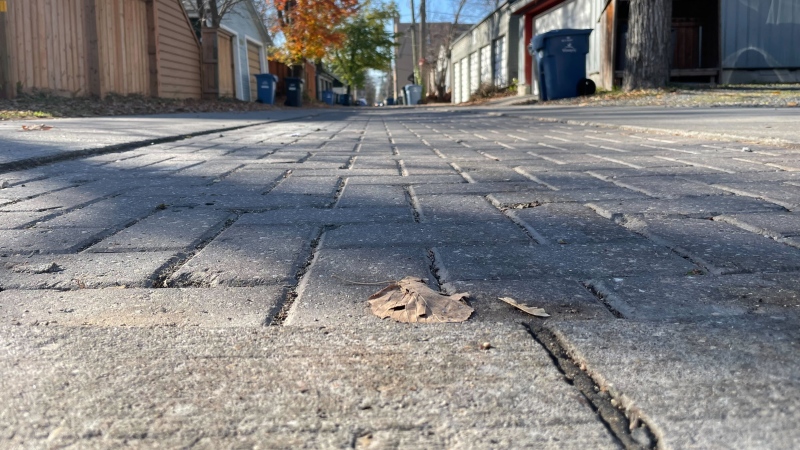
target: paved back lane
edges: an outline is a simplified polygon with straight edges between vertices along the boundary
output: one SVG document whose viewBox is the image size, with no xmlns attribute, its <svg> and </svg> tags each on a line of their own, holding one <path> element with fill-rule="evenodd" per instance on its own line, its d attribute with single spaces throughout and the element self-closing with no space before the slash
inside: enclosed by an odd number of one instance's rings
<svg viewBox="0 0 800 450">
<path fill-rule="evenodd" d="M 0 261 L 0 447 L 64 445 L 102 448 L 121 444 L 292 447 L 573 448 L 792 448 L 800 446 L 800 378 L 800 327 L 800 215 L 800 151 L 785 147 L 537 121 L 523 114 L 422 108 L 418 109 L 325 110 L 238 129 L 94 155 L 73 154 L 56 163 L 28 161 L 29 167 L 0 174 Z M 370 313 L 365 300 L 389 281 L 415 275 L 443 294 L 468 291 L 475 313 L 466 324 L 408 326 L 382 321 Z M 546 310 L 552 318 L 534 319 L 496 299 L 505 295 Z M 64 151 L 82 148 L 72 141 Z"/>
</svg>

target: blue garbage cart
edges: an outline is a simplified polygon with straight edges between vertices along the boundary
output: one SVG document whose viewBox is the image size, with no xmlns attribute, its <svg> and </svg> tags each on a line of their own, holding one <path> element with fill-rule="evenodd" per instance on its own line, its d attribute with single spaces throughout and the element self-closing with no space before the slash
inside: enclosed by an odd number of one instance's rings
<svg viewBox="0 0 800 450">
<path fill-rule="evenodd" d="M 267 104 L 274 104 L 275 95 L 276 89 L 277 77 L 271 74 L 255 74 L 257 89 L 257 100 L 262 103 Z"/>
<path fill-rule="evenodd" d="M 334 105 L 334 92 L 332 91 L 323 91 L 321 92 L 322 96 L 322 101 L 329 105 Z"/>
<path fill-rule="evenodd" d="M 529 52 L 535 56 L 540 100 L 552 100 L 594 93 L 594 83 L 586 78 L 586 56 L 589 50 L 589 37 L 592 29 L 560 29 L 536 35 L 529 45 Z"/>
<path fill-rule="evenodd" d="M 389 106 L 393 106 L 394 104 L 394 98 L 392 97 L 387 97 L 385 101 L 385 105 Z"/>
<path fill-rule="evenodd" d="M 350 104 L 350 95 L 348 94 L 340 94 L 339 99 L 340 97 L 340 104 L 344 106 L 349 106 Z"/>
</svg>

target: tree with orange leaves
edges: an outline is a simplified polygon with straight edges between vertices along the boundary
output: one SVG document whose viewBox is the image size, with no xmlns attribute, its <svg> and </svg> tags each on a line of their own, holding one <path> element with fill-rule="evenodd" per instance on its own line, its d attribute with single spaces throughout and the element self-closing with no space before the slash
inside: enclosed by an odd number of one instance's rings
<svg viewBox="0 0 800 450">
<path fill-rule="evenodd" d="M 282 34 L 284 41 L 282 47 L 272 50 L 275 58 L 292 67 L 295 73 L 304 60 L 309 59 L 317 61 L 323 58 L 332 47 L 339 46 L 344 39 L 344 34 L 340 28 L 341 24 L 348 18 L 357 13 L 360 7 L 358 0 L 266 0 L 269 6 L 275 9 L 277 20 L 272 31 Z"/>
</svg>

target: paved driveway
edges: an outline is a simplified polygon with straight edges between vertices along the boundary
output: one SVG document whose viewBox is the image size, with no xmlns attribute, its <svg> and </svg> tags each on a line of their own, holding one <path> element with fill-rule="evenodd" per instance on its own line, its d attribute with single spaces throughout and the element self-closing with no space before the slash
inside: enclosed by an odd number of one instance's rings
<svg viewBox="0 0 800 450">
<path fill-rule="evenodd" d="M 26 168 L 14 169 L 11 156 L 0 180 L 0 294 L 0 448 L 34 448 L 52 445 L 104 448 L 124 445 L 177 447 L 320 448 L 795 448 L 799 446 L 800 350 L 800 151 L 781 147 L 539 121 L 526 114 L 437 109 L 374 109 L 307 112 L 268 123 L 249 118 L 245 128 L 181 138 L 181 123 L 157 130 L 164 143 L 103 150 L 94 133 L 90 152 L 82 152 L 78 130 L 68 144 L 28 141 L 59 160 L 16 155 Z M 469 292 L 474 314 L 465 324 L 407 325 L 382 321 L 370 313 L 365 300 L 387 282 L 414 275 L 442 293 Z M 544 309 L 553 317 L 538 320 L 497 300 L 504 295 Z"/>
</svg>

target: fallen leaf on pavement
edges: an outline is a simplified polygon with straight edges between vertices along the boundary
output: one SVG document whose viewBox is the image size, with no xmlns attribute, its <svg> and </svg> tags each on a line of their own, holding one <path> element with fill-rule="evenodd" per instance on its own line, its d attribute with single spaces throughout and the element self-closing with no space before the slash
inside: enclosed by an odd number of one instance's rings
<svg viewBox="0 0 800 450">
<path fill-rule="evenodd" d="M 514 299 L 510 297 L 499 297 L 499 301 L 500 300 L 520 310 L 537 317 L 550 317 L 543 308 L 533 307 L 522 304 L 518 302 Z"/>
<path fill-rule="evenodd" d="M 470 295 L 466 293 L 459 293 L 449 296 L 441 294 L 429 288 L 420 278 L 406 277 L 399 281 L 394 282 L 369 298 L 369 303 L 374 314 L 382 319 L 389 317 L 399 322 L 414 323 L 462 322 L 467 320 L 474 310 L 462 300 Z"/>
<path fill-rule="evenodd" d="M 41 124 L 37 125 L 22 125 L 22 130 L 25 131 L 45 131 L 49 130 L 53 128 L 53 126 L 48 125 L 44 124 Z"/>
</svg>

